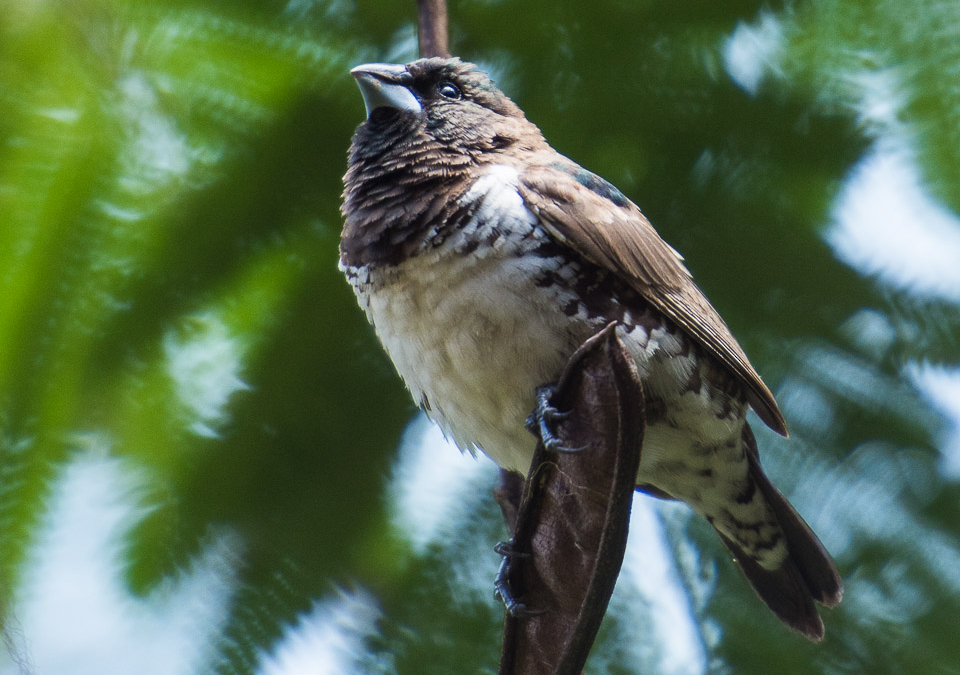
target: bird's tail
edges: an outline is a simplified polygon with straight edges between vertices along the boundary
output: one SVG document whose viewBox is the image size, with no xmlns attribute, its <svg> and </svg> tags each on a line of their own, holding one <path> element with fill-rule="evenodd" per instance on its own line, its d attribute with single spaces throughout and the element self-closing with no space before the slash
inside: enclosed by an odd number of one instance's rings
<svg viewBox="0 0 960 675">
<path fill-rule="evenodd" d="M 750 464 L 750 474 L 773 511 L 783 532 L 789 553 L 782 565 L 774 570 L 765 569 L 734 542 L 721 533 L 720 537 L 732 553 L 753 588 L 770 609 L 788 626 L 816 642 L 823 638 L 824 628 L 814 601 L 831 608 L 840 602 L 843 590 L 841 578 L 834 562 L 816 535 L 782 494 L 774 487 L 761 468 L 755 439 L 749 425 L 744 426 L 744 448 Z"/>
</svg>

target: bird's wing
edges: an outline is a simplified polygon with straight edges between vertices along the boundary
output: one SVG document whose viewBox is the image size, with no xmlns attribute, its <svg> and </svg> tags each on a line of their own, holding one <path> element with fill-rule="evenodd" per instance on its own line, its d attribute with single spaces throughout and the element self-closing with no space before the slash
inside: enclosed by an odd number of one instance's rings
<svg viewBox="0 0 960 675">
<path fill-rule="evenodd" d="M 786 436 L 785 421 L 772 394 L 754 369 L 722 318 L 695 284 L 680 255 L 660 237 L 638 207 L 607 181 L 567 160 L 527 168 L 521 172 L 518 188 L 525 204 L 537 215 L 550 234 L 576 251 L 585 258 L 626 280 L 649 302 L 674 322 L 727 368 L 744 386 L 749 402 L 767 426 Z"/>
</svg>

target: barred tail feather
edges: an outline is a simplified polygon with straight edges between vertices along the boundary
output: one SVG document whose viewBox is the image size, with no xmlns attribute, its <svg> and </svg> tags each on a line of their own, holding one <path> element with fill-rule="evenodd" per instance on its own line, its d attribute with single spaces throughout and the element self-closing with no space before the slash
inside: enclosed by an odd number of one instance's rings
<svg viewBox="0 0 960 675">
<path fill-rule="evenodd" d="M 747 554 L 736 544 L 720 533 L 721 539 L 730 551 L 752 587 L 768 607 L 783 623 L 815 642 L 821 640 L 824 633 L 824 626 L 814 603 L 813 598 L 792 558 L 788 557 L 780 568 L 773 570 L 767 570 Z"/>
<path fill-rule="evenodd" d="M 788 550 L 788 556 L 781 567 L 775 570 L 765 569 L 733 542 L 721 534 L 721 538 L 733 554 L 751 585 L 765 603 L 785 624 L 814 641 L 821 640 L 825 631 L 814 601 L 831 608 L 840 602 L 843 590 L 841 578 L 833 560 L 811 529 L 782 494 L 773 486 L 761 468 L 755 440 L 749 426 L 744 427 L 745 448 L 750 464 L 750 473 L 776 516 L 784 535 Z"/>
</svg>

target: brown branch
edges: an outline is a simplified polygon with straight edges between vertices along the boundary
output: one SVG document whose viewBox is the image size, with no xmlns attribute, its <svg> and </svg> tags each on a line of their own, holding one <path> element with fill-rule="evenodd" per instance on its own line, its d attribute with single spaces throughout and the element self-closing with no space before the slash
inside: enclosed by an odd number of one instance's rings
<svg viewBox="0 0 960 675">
<path fill-rule="evenodd" d="M 581 448 L 574 452 L 547 452 L 539 442 L 519 507 L 508 582 L 514 596 L 536 614 L 506 620 L 499 675 L 577 675 L 581 672 L 597 633 L 622 563 L 644 429 L 643 392 L 634 362 L 615 332 L 615 322 L 586 342 L 572 357 L 558 384 L 552 403 L 571 414 L 558 424 L 557 432 L 566 448 Z"/>
<path fill-rule="evenodd" d="M 448 24 L 448 13 L 446 0 L 418 0 L 418 31 L 419 53 L 421 57 L 431 57 L 436 56 L 449 57 Z"/>
<path fill-rule="evenodd" d="M 502 514 L 511 534 L 516 532 L 517 515 L 524 487 L 524 479 L 522 475 L 516 472 L 506 470 L 501 468 L 499 472 L 498 483 L 494 490 L 494 497 L 500 507 Z"/>
</svg>

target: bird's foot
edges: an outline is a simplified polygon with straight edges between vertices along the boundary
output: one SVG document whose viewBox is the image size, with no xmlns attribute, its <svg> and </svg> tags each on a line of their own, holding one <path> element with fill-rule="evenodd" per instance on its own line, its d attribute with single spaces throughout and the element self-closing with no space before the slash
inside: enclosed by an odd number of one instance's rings
<svg viewBox="0 0 960 675">
<path fill-rule="evenodd" d="M 519 601 L 512 591 L 509 580 L 511 569 L 514 559 L 530 557 L 530 553 L 516 552 L 512 538 L 511 540 L 498 542 L 493 549 L 503 557 L 494 581 L 495 597 L 503 603 L 508 614 L 515 618 L 527 618 L 541 614 L 543 610 L 536 610 Z"/>
<path fill-rule="evenodd" d="M 526 427 L 531 433 L 540 437 L 546 450 L 554 452 L 575 452 L 585 449 L 582 447 L 572 448 L 564 445 L 556 430 L 557 423 L 562 421 L 569 417 L 571 411 L 561 411 L 552 404 L 551 400 L 556 388 L 552 385 L 544 385 L 537 388 L 536 393 L 536 405 L 533 411 L 526 419 Z"/>
</svg>

